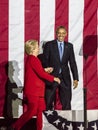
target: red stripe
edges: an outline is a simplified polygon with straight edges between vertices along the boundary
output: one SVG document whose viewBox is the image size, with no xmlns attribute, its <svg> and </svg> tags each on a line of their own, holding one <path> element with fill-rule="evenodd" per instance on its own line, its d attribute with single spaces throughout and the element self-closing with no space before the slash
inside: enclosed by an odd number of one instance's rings
<svg viewBox="0 0 98 130">
<path fill-rule="evenodd" d="M 39 13 L 40 9 L 40 4 L 38 0 L 25 0 L 25 41 L 26 41 L 30 39 L 35 39 L 39 41 L 39 38 L 40 34 L 39 36 L 40 32 L 40 11 Z M 24 105 L 24 111 L 26 111 L 27 107 L 28 106 Z M 26 59 L 25 57 L 25 61 L 26 63 Z"/>
<path fill-rule="evenodd" d="M 39 1 L 37 0 L 25 0 L 25 40 L 31 39 L 35 39 L 38 40 L 39 38 L 39 34 L 40 30 L 39 32 L 40 27 L 40 23 L 39 25 L 40 22 L 40 20 L 39 13 L 40 15 L 39 10 L 40 12 L 39 5 Z"/>
<path fill-rule="evenodd" d="M 8 60 L 8 0 L 0 0 L 0 92 L 1 90 L 0 97 L 0 116 L 4 115 L 3 114 L 3 108 L 5 93 L 5 87 L 7 79 L 7 69 L 6 71 L 7 67 L 6 69 L 7 65 L 6 67 Z"/>
<path fill-rule="evenodd" d="M 57 27 L 61 25 L 66 27 L 67 31 L 68 29 L 68 12 L 69 8 L 68 10 L 69 5 L 68 4 L 68 0 L 56 0 L 56 4 L 55 2 L 56 6 L 55 15 L 55 31 Z M 61 104 L 59 100 L 58 90 L 57 89 L 56 102 L 55 109 L 57 109 L 61 110 L 62 108 Z M 68 36 L 64 39 L 67 40 L 68 40 Z"/>
<path fill-rule="evenodd" d="M 98 109 L 98 87 L 97 70 L 97 4 L 96 0 L 85 0 L 84 13 L 84 32 L 83 37 L 84 35 L 83 51 L 84 55 L 88 56 L 88 57 L 86 60 L 84 57 L 84 86 L 87 87 L 87 109 Z"/>
<path fill-rule="evenodd" d="M 56 8 L 55 15 L 56 13 L 55 18 L 55 30 L 57 27 L 58 26 L 62 25 L 66 27 L 67 31 L 68 29 L 68 9 L 69 5 L 68 4 L 68 0 L 56 0 Z M 68 37 L 65 38 L 68 39 Z"/>
</svg>

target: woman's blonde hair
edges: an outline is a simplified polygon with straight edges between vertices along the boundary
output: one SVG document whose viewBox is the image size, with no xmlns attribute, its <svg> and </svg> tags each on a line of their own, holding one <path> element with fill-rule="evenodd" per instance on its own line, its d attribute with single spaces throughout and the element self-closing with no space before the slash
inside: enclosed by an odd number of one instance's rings
<svg viewBox="0 0 98 130">
<path fill-rule="evenodd" d="M 34 51 L 35 48 L 37 43 L 38 45 L 38 41 L 36 40 L 31 40 L 33 39 L 26 41 L 25 46 L 25 51 L 27 55 L 28 53 L 28 56 L 31 52 L 31 47 L 32 47 Z"/>
</svg>

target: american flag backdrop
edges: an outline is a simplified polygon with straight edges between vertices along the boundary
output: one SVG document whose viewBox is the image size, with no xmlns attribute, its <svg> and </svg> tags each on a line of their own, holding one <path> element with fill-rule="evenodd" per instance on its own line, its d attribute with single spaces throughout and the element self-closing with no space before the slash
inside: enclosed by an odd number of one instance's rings
<svg viewBox="0 0 98 130">
<path fill-rule="evenodd" d="M 0 0 L 0 116 L 2 116 L 4 108 L 6 92 L 5 89 L 8 77 L 12 78 L 8 75 L 13 75 L 11 82 L 16 84 L 17 88 L 24 86 L 24 45 L 25 41 L 30 39 L 34 39 L 38 40 L 41 48 L 43 42 L 51 40 L 55 38 L 55 31 L 58 25 L 62 25 L 66 27 L 68 32 L 68 37 L 64 40 L 67 40 L 73 44 L 79 73 L 79 83 L 78 88 L 74 90 L 72 88 L 72 110 L 83 110 L 83 86 L 87 87 L 87 109 L 98 109 L 98 53 L 97 44 L 98 38 L 97 40 L 98 34 L 98 0 Z M 6 69 L 7 63 L 10 67 L 10 61 L 13 66 L 13 74 L 11 74 L 10 68 Z"/>
</svg>

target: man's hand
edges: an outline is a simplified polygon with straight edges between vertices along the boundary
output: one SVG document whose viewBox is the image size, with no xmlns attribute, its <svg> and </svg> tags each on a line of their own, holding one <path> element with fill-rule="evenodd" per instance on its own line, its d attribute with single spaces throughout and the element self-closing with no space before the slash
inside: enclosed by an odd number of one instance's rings
<svg viewBox="0 0 98 130">
<path fill-rule="evenodd" d="M 54 81 L 58 83 L 59 85 L 61 83 L 60 79 L 56 77 L 54 77 Z"/>
<path fill-rule="evenodd" d="M 46 67 L 48 68 L 44 68 L 44 69 L 47 73 L 51 73 L 53 70 L 53 68 L 51 67 Z"/>
<path fill-rule="evenodd" d="M 73 83 L 74 88 L 73 89 L 77 88 L 78 84 L 78 80 L 74 80 Z"/>
</svg>

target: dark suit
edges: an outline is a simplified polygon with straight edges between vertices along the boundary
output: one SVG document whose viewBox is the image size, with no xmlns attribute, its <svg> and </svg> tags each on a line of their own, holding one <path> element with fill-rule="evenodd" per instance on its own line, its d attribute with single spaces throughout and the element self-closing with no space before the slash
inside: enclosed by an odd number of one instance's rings
<svg viewBox="0 0 98 130">
<path fill-rule="evenodd" d="M 50 107 L 54 99 L 55 95 L 56 88 L 58 87 L 59 89 L 60 100 L 62 105 L 62 109 L 65 110 L 70 110 L 71 108 L 71 78 L 70 76 L 69 65 L 72 73 L 73 79 L 74 80 L 78 80 L 78 74 L 77 67 L 76 63 L 73 49 L 73 45 L 72 44 L 68 42 L 64 42 L 64 50 L 62 59 L 62 63 L 60 60 L 59 51 L 58 47 L 57 40 L 52 40 L 54 41 L 47 42 L 45 45 L 43 55 L 44 53 L 44 67 L 53 67 L 54 69 L 52 73 L 52 75 L 53 75 L 60 78 L 61 79 L 61 83 L 59 87 L 55 83 L 53 84 L 49 84 L 53 87 L 50 87 L 50 86 L 46 84 L 47 88 L 46 86 L 46 103 L 47 109 L 51 109 Z M 61 74 L 59 74 L 60 70 L 60 67 L 62 71 Z"/>
</svg>

